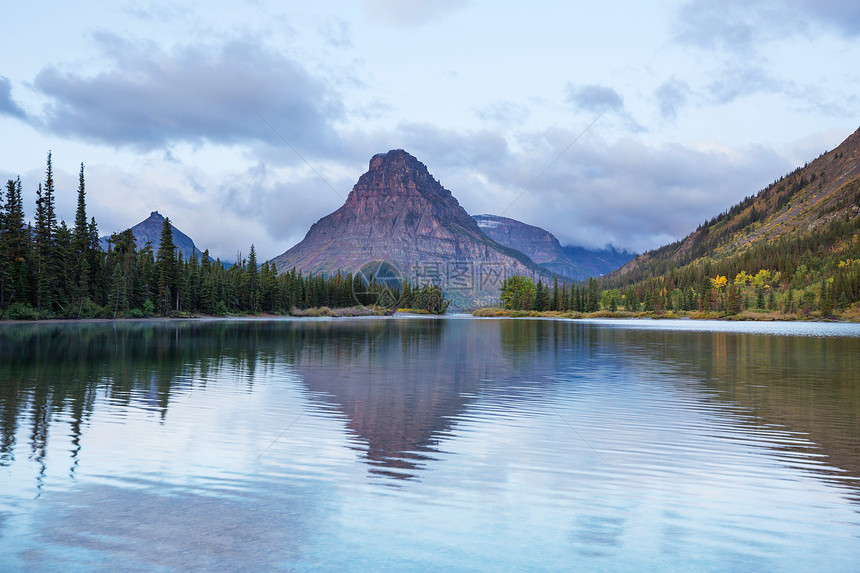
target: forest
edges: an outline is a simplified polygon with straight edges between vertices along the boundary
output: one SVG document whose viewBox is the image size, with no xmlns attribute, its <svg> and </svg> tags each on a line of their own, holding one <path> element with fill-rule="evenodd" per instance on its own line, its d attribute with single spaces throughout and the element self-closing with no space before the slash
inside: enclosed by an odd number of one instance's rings
<svg viewBox="0 0 860 573">
<path fill-rule="evenodd" d="M 0 203 L 0 319 L 21 320 L 64 318 L 105 318 L 184 317 L 200 315 L 263 314 L 338 315 L 350 314 L 331 310 L 354 308 L 356 313 L 383 314 L 401 308 L 440 315 L 447 307 L 440 287 L 433 285 L 414 286 L 407 281 L 391 284 L 358 274 L 304 275 L 294 269 L 280 274 L 269 262 L 258 263 L 253 244 L 246 257 L 229 266 L 205 252 L 187 259 L 175 248 L 169 218 L 164 223 L 159 243 L 138 249 L 131 228 L 111 235 L 109 251 L 101 249 L 97 222 L 87 216 L 84 164 L 80 168 L 74 226 L 56 220 L 55 187 L 51 152 L 48 153 L 45 180 L 38 185 L 32 223 L 26 221 L 21 178 L 7 181 Z"/>
</svg>

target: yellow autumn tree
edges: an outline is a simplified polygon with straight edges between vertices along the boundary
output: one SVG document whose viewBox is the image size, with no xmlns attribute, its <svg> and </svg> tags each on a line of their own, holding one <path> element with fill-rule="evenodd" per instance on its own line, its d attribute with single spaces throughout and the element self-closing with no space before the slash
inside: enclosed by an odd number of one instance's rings
<svg viewBox="0 0 860 573">
<path fill-rule="evenodd" d="M 764 269 L 760 269 L 752 279 L 752 283 L 755 287 L 759 288 L 763 288 L 771 282 L 772 276 L 770 270 Z"/>
</svg>

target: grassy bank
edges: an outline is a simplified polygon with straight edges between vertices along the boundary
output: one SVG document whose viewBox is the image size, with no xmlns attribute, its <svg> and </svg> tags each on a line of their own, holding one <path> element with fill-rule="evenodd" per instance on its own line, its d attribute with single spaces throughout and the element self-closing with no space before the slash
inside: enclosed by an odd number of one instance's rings
<svg viewBox="0 0 860 573">
<path fill-rule="evenodd" d="M 843 312 L 839 312 L 822 317 L 819 313 L 804 314 L 800 313 L 787 313 L 780 311 L 744 311 L 740 313 L 731 315 L 715 312 L 688 312 L 682 311 L 658 313 L 654 312 L 647 312 L 611 311 L 605 310 L 589 313 L 550 311 L 530 311 L 495 308 L 481 308 L 473 311 L 472 316 L 482 317 L 527 318 L 533 317 L 578 319 L 585 318 L 614 318 L 618 319 L 629 318 L 670 319 L 684 318 L 710 320 L 755 321 L 829 321 L 860 322 L 860 307 L 855 305 Z"/>
</svg>

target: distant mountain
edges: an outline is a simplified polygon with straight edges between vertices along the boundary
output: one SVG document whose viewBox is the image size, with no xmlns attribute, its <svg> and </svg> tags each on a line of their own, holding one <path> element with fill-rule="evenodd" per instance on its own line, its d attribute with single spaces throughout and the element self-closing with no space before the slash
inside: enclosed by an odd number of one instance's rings
<svg viewBox="0 0 860 573">
<path fill-rule="evenodd" d="M 836 148 L 779 179 L 767 187 L 707 221 L 682 240 L 639 255 L 609 277 L 606 286 L 623 286 L 666 274 L 670 268 L 674 274 L 693 264 L 700 265 L 707 275 L 715 273 L 730 274 L 743 270 L 755 272 L 756 268 L 769 268 L 780 271 L 784 278 L 790 278 L 800 265 L 817 266 L 826 258 L 835 261 L 852 257 L 857 250 L 860 227 L 860 128 Z M 803 276 L 797 282 L 803 284 Z"/>
<path fill-rule="evenodd" d="M 612 248 L 601 250 L 590 250 L 583 247 L 562 247 L 555 236 L 542 228 L 505 217 L 484 214 L 472 216 L 482 231 L 491 238 L 501 244 L 520 251 L 551 272 L 573 280 L 583 280 L 593 276 L 599 276 L 617 269 L 632 258 L 635 254 L 624 251 L 618 251 Z"/>
<path fill-rule="evenodd" d="M 394 150 L 371 157 L 368 171 L 359 178 L 342 207 L 315 223 L 301 242 L 272 261 L 280 273 L 295 268 L 305 273 L 364 272 L 384 262 L 414 282 L 431 282 L 442 285 L 457 307 L 461 296 L 464 306 L 477 306 L 478 302 L 498 297 L 501 279 L 516 274 L 549 278 L 549 273 L 522 253 L 498 243 L 486 235 L 452 195 L 428 171 L 425 165 L 403 150 Z"/>
<path fill-rule="evenodd" d="M 584 247 L 576 246 L 564 246 L 562 249 L 567 258 L 579 267 L 585 269 L 587 276 L 602 276 L 612 272 L 618 269 L 635 257 L 636 253 L 624 249 L 618 250 L 611 246 L 604 249 L 588 249 Z"/>
<path fill-rule="evenodd" d="M 149 241 L 154 252 L 158 251 L 164 221 L 165 217 L 156 211 L 152 211 L 148 218 L 131 227 L 138 251 L 143 249 Z M 174 244 L 186 260 L 196 253 L 200 257 L 202 253 L 195 245 L 192 239 L 171 224 L 172 236 Z M 109 236 L 100 237 L 102 249 L 109 250 Z"/>
</svg>

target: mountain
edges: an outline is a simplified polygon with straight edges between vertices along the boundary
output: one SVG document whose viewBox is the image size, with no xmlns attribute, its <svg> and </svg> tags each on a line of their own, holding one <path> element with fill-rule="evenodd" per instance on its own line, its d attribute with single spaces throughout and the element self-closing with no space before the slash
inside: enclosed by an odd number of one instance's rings
<svg viewBox="0 0 860 573">
<path fill-rule="evenodd" d="M 483 232 L 495 241 L 506 246 L 520 251 L 551 272 L 575 280 L 583 280 L 593 276 L 599 276 L 617 269 L 632 258 L 634 254 L 613 249 L 592 250 L 581 247 L 563 247 L 555 236 L 544 229 L 505 217 L 484 214 L 472 216 Z"/>
<path fill-rule="evenodd" d="M 618 250 L 611 246 L 607 248 L 598 250 L 590 249 L 578 246 L 563 246 L 562 250 L 569 260 L 586 271 L 587 276 L 602 276 L 618 269 L 634 258 L 636 254 L 625 249 Z"/>
<path fill-rule="evenodd" d="M 151 243 L 153 251 L 157 252 L 159 245 L 165 217 L 156 211 L 152 211 L 148 218 L 135 225 L 131 228 L 138 251 L 146 246 L 147 242 Z M 194 252 L 199 258 L 202 253 L 195 245 L 192 239 L 171 224 L 172 238 L 174 243 L 185 259 L 190 258 Z M 109 236 L 100 237 L 101 246 L 104 251 L 109 250 Z"/>
<path fill-rule="evenodd" d="M 280 273 L 295 268 L 305 273 L 364 272 L 370 268 L 378 268 L 384 262 L 412 282 L 440 284 L 457 307 L 460 296 L 465 307 L 475 306 L 482 300 L 498 297 L 499 287 L 504 277 L 519 274 L 548 279 L 549 274 L 522 253 L 498 243 L 486 235 L 452 195 L 428 171 L 425 165 L 403 150 L 398 149 L 371 157 L 368 171 L 362 175 L 341 207 L 315 223 L 301 242 L 271 261 Z"/>
<path fill-rule="evenodd" d="M 760 268 L 780 273 L 784 288 L 812 288 L 813 282 L 848 274 L 860 252 L 860 128 L 836 148 L 788 174 L 701 225 L 682 240 L 639 255 L 607 278 L 603 286 L 612 287 L 633 284 L 655 277 L 670 277 L 675 285 L 687 281 L 686 274 L 713 278 L 716 274 L 732 278 L 739 272 L 755 273 Z M 854 295 L 849 277 L 849 284 L 836 283 L 842 297 L 850 301 Z M 823 292 L 818 282 L 812 294 Z"/>
</svg>

